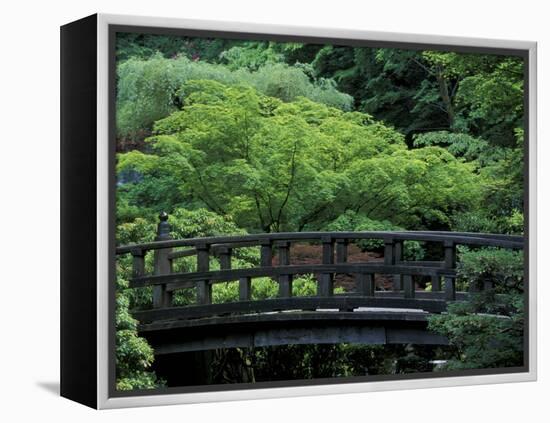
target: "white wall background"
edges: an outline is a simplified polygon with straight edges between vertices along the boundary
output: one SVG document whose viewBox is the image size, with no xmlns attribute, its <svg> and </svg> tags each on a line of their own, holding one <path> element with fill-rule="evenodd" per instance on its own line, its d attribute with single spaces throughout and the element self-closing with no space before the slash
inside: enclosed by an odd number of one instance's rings
<svg viewBox="0 0 550 423">
<path fill-rule="evenodd" d="M 379 421 L 436 422 L 493 422 L 548 421 L 550 377 L 546 359 L 549 337 L 545 332 L 549 318 L 546 258 L 550 252 L 548 244 L 544 245 L 549 226 L 545 218 L 550 211 L 546 189 L 549 183 L 549 150 L 546 142 L 549 132 L 547 117 L 550 98 L 547 94 L 550 66 L 548 15 L 543 0 L 508 1 L 436 0 L 307 1 L 291 0 L 262 1 L 226 0 L 178 1 L 156 0 L 34 1 L 4 1 L 1 6 L 0 93 L 1 104 L 0 175 L 1 192 L 0 269 L 0 419 L 6 422 L 29 421 L 143 421 L 304 422 Z M 539 41 L 539 311 L 539 382 L 529 383 L 360 394 L 120 410 L 96 412 L 57 396 L 59 340 L 58 330 L 59 302 L 59 25 L 96 12 L 344 28 L 368 30 L 530 40 Z"/>
</svg>

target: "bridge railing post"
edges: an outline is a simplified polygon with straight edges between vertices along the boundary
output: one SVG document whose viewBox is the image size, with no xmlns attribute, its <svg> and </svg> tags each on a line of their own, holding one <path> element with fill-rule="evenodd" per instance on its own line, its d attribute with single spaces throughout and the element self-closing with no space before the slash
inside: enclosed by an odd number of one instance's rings
<svg viewBox="0 0 550 423">
<path fill-rule="evenodd" d="M 403 285 L 404 297 L 407 298 L 414 298 L 415 296 L 415 285 L 414 280 L 412 275 L 403 275 Z"/>
<path fill-rule="evenodd" d="M 272 265 L 272 241 L 268 239 L 269 240 L 261 240 L 260 243 L 260 263 L 261 267 L 271 267 Z"/>
<path fill-rule="evenodd" d="M 323 297 L 332 296 L 334 291 L 333 286 L 333 273 L 321 273 L 319 277 L 318 286 L 318 295 Z M 329 236 L 323 236 L 321 240 L 322 242 L 322 263 L 330 265 L 330 264 L 334 264 L 334 239 Z"/>
<path fill-rule="evenodd" d="M 454 270 L 456 267 L 456 244 L 450 240 L 445 240 L 444 243 L 444 268 L 450 270 Z M 445 296 L 446 300 L 450 301 L 454 301 L 456 299 L 456 295 L 455 276 L 445 276 Z"/>
<path fill-rule="evenodd" d="M 223 247 L 219 247 L 217 251 L 219 259 L 220 267 L 221 270 L 228 270 L 232 268 L 231 262 L 232 250 L 230 247 L 222 246 Z"/>
<path fill-rule="evenodd" d="M 154 275 L 163 275 L 170 274 L 172 270 L 172 266 L 170 258 L 170 253 L 172 252 L 172 248 L 164 248 L 154 250 Z M 172 304 L 172 292 L 166 290 L 166 284 L 162 284 L 153 286 L 153 308 L 159 308 L 170 307 Z M 164 212 L 159 215 L 159 221 L 157 229 L 157 235 L 154 241 L 163 241 L 172 239 L 170 235 L 170 227 L 168 221 L 168 214 Z"/>
<path fill-rule="evenodd" d="M 210 266 L 210 244 L 202 243 L 195 245 L 197 253 L 197 272 L 205 272 L 209 271 Z M 196 289 L 197 303 L 202 304 L 211 304 L 212 300 L 212 287 L 209 280 L 200 280 L 196 282 Z"/>
<path fill-rule="evenodd" d="M 431 280 L 432 292 L 436 292 L 441 291 L 441 277 L 438 275 L 431 275 Z"/>
<path fill-rule="evenodd" d="M 278 278 L 279 289 L 278 290 L 278 297 L 292 297 L 292 285 L 293 275 L 287 274 L 281 274 Z M 288 241 L 281 241 L 277 243 L 279 263 L 280 266 L 285 266 L 290 265 L 290 245 L 292 244 Z"/>
<path fill-rule="evenodd" d="M 403 259 L 403 247 L 404 249 L 403 241 L 396 241 L 393 249 L 394 257 L 393 264 L 399 264 Z M 393 274 L 393 287 L 395 291 L 399 291 L 404 289 L 404 279 L 403 275 L 399 274 Z"/>
<path fill-rule="evenodd" d="M 336 250 L 336 263 L 346 263 L 348 258 L 348 243 L 349 243 L 348 239 L 339 238 L 335 240 Z"/>
<path fill-rule="evenodd" d="M 393 237 L 389 237 L 384 239 L 384 264 L 390 266 L 397 264 L 397 260 L 396 253 L 399 248 L 400 252 L 402 249 L 402 244 L 398 247 L 396 242 Z M 393 289 L 395 291 L 399 291 L 403 289 L 402 282 L 402 275 L 393 275 L 392 279 Z M 399 255 L 401 256 L 401 251 Z M 400 256 L 399 260 L 401 260 Z"/>
<path fill-rule="evenodd" d="M 356 290 L 359 295 L 363 296 L 374 297 L 375 293 L 375 283 L 374 274 L 356 273 L 355 278 Z"/>
<path fill-rule="evenodd" d="M 145 275 L 145 252 L 142 248 L 138 248 L 131 251 L 131 254 L 133 258 L 132 269 L 132 278 L 137 278 Z"/>
</svg>

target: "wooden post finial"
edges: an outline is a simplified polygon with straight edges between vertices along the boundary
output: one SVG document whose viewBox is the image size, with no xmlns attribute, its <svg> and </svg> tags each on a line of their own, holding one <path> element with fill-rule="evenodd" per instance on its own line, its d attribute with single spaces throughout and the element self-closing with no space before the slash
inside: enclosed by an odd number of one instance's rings
<svg viewBox="0 0 550 423">
<path fill-rule="evenodd" d="M 159 222 L 157 228 L 157 235 L 156 240 L 158 241 L 171 239 L 170 232 L 170 226 L 168 222 L 168 214 L 164 211 L 159 214 Z"/>
</svg>

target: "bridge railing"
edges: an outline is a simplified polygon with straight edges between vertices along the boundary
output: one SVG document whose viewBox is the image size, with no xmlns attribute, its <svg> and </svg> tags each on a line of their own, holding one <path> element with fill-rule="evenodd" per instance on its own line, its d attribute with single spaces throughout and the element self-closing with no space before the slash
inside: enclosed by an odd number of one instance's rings
<svg viewBox="0 0 550 423">
<path fill-rule="evenodd" d="M 362 306 L 384 307 L 421 308 L 428 311 L 444 311 L 446 301 L 454 301 L 457 297 L 456 282 L 456 245 L 489 246 L 516 249 L 523 249 L 523 238 L 516 236 L 469 233 L 435 232 L 309 232 L 260 234 L 237 236 L 227 236 L 173 240 L 169 233 L 168 217 L 164 212 L 161 216 L 155 242 L 117 247 L 117 255 L 131 254 L 133 258 L 131 288 L 153 286 L 153 310 L 137 313 L 139 319 L 150 320 L 187 317 L 191 318 L 226 313 L 268 311 L 291 309 L 333 308 L 347 310 Z M 348 247 L 351 243 L 366 239 L 375 239 L 384 241 L 384 262 L 348 263 Z M 444 254 L 441 261 L 403 261 L 404 245 L 406 241 L 434 242 L 442 245 Z M 300 242 L 319 242 L 322 246 L 322 260 L 320 264 L 292 265 L 290 251 L 293 244 Z M 212 304 L 212 284 L 238 280 L 239 301 L 231 304 Z M 269 277 L 278 283 L 278 299 L 251 301 L 253 278 Z M 312 298 L 292 297 L 292 282 L 295 275 L 317 274 L 317 296 Z M 260 267 L 232 269 L 232 257 L 235 250 L 244 247 L 260 247 Z M 196 287 L 197 306 L 173 307 L 172 301 L 174 290 Z M 336 274 L 348 274 L 354 277 L 356 292 L 343 295 L 334 295 L 334 278 Z M 196 272 L 173 272 L 173 264 L 178 258 L 196 256 Z M 393 292 L 381 293 L 376 291 L 375 278 L 377 274 L 389 275 L 393 281 Z M 413 277 L 417 275 L 430 277 L 432 288 L 430 293 L 416 291 Z M 145 274 L 145 254 L 150 251 L 154 253 L 154 269 L 152 274 Z M 210 270 L 210 257 L 215 257 L 219 262 L 220 270 Z M 273 265 L 273 255 L 278 254 L 278 265 Z M 173 249 L 190 247 L 183 250 Z"/>
</svg>

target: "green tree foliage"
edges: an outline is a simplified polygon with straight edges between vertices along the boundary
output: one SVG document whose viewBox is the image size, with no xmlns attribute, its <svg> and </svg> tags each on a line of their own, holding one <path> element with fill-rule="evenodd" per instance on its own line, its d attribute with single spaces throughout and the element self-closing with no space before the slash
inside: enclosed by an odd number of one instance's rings
<svg viewBox="0 0 550 423">
<path fill-rule="evenodd" d="M 414 225 L 439 225 L 448 223 L 448 215 L 455 210 L 465 210 L 478 204 L 478 183 L 470 165 L 460 162 L 442 148 L 430 147 L 408 150 L 400 134 L 374 120 L 368 115 L 356 112 L 345 112 L 302 98 L 286 103 L 246 86 L 229 86 L 213 81 L 188 81 L 181 89 L 186 98 L 184 108 L 155 124 L 156 135 L 149 139 L 150 153 L 135 151 L 119 155 L 118 172 L 138 171 L 149 186 L 155 186 L 157 178 L 162 178 L 158 186 L 163 187 L 164 174 L 171 178 L 167 184 L 178 189 L 181 199 L 190 207 L 206 207 L 217 214 L 232 216 L 239 227 L 264 232 L 323 227 L 321 223 L 332 220 L 349 209 L 376 220 L 392 219 L 392 223 L 406 227 Z M 127 192 L 129 206 L 143 188 L 139 182 L 122 188 L 120 192 Z M 157 195 L 152 195 L 149 202 L 141 201 L 141 207 L 155 207 Z"/>
<path fill-rule="evenodd" d="M 460 289 L 479 289 L 489 282 L 495 287 L 474 295 L 466 302 L 460 302 L 449 305 L 447 314 L 434 315 L 429 318 L 429 328 L 447 337 L 455 352 L 443 368 L 449 369 L 487 368 L 523 366 L 524 297 L 523 284 L 524 267 L 523 262 L 523 253 L 497 249 L 465 250 L 461 251 L 458 272 Z"/>
<path fill-rule="evenodd" d="M 369 113 L 381 120 L 392 123 L 409 138 L 416 133 L 444 130 L 465 133 L 488 140 L 492 145 L 514 146 L 514 129 L 523 127 L 523 61 L 516 57 L 481 54 L 469 54 L 391 49 L 357 48 L 326 46 L 319 50 L 312 63 L 317 75 L 334 78 L 339 89 L 354 95 L 356 107 Z"/>
<path fill-rule="evenodd" d="M 154 373 L 150 371 L 150 367 L 154 359 L 153 351 L 145 339 L 139 337 L 137 333 L 137 321 L 131 317 L 129 312 L 130 302 L 129 298 L 131 294 L 127 282 L 119 277 L 117 280 L 116 303 L 116 314 L 115 318 L 116 330 L 116 389 L 121 390 L 146 389 L 158 387 L 162 385 L 162 381 L 159 381 Z"/>
<path fill-rule="evenodd" d="M 240 68 L 234 71 L 226 66 L 199 61 L 194 61 L 184 56 L 169 59 L 157 54 L 148 59 L 131 58 L 117 66 L 117 131 L 119 138 L 135 140 L 148 135 L 153 123 L 175 111 L 185 102 L 185 91 L 180 89 L 188 80 L 203 79 L 229 84 L 245 84 L 256 88 L 265 94 L 279 98 L 285 101 L 291 101 L 301 96 L 346 110 L 351 108 L 352 99 L 349 95 L 340 93 L 330 81 L 325 78 L 313 81 L 298 67 L 292 67 L 282 63 L 266 63 L 253 73 L 246 68 Z"/>
<path fill-rule="evenodd" d="M 452 218 L 451 227 L 458 231 L 519 234 L 523 233 L 523 186 L 523 131 L 516 130 L 516 147 L 495 146 L 484 140 L 467 134 L 444 131 L 432 132 L 418 135 L 414 137 L 414 147 L 440 146 L 445 148 L 456 157 L 460 158 L 474 165 L 480 177 L 484 207 L 479 209 L 456 213 Z"/>
<path fill-rule="evenodd" d="M 524 69 L 522 59 L 513 56 L 252 41 L 121 33 L 117 37 L 117 241 L 120 245 L 154 240 L 158 213 L 167 210 L 174 239 L 254 232 L 317 230 L 372 231 L 428 229 L 523 234 L 523 88 Z M 445 369 L 521 366 L 523 357 L 523 254 L 499 249 L 459 249 L 458 287 L 463 290 L 492 284 L 495 288 L 474 296 L 470 302 L 451 305 L 448 314 L 430 317 L 431 329 L 450 338 L 450 349 L 412 346 L 291 345 L 272 348 L 217 350 L 212 363 L 214 383 L 405 373 L 433 370 L 432 358 L 448 359 Z M 150 370 L 154 352 L 139 336 L 129 310 L 151 308 L 151 288 L 127 289 L 132 264 L 128 255 L 117 262 L 117 388 L 122 389 L 151 388 L 162 384 Z M 235 267 L 258 266 L 259 252 L 256 247 L 235 249 L 232 259 Z M 213 302 L 226 302 L 238 299 L 238 285 L 235 281 L 213 285 Z M 276 297 L 277 283 L 268 278 L 254 279 L 252 299 Z M 302 275 L 293 281 L 293 295 L 313 295 L 317 290 L 313 275 Z M 405 259 L 416 260 L 431 255 L 430 246 L 405 242 Z M 185 305 L 195 302 L 193 288 L 175 291 L 174 304 Z M 195 271 L 196 259 L 182 257 L 174 262 L 175 271 Z M 377 240 L 360 242 L 362 249 L 380 250 L 383 246 Z M 152 270 L 153 254 L 145 256 L 146 271 Z M 219 261 L 212 257 L 210 269 L 219 269 Z"/>
<path fill-rule="evenodd" d="M 157 54 L 160 54 L 168 59 L 179 55 L 183 55 L 193 60 L 217 61 L 222 53 L 233 46 L 242 45 L 244 41 L 221 39 L 223 38 L 203 38 L 165 35 L 130 33 L 118 32 L 116 39 L 116 57 L 118 62 L 122 62 L 131 58 L 147 59 Z"/>
</svg>

